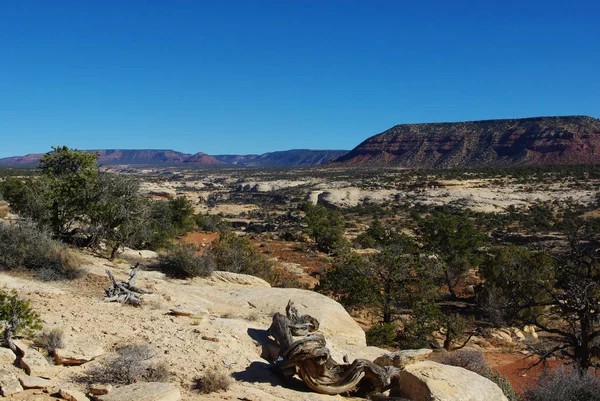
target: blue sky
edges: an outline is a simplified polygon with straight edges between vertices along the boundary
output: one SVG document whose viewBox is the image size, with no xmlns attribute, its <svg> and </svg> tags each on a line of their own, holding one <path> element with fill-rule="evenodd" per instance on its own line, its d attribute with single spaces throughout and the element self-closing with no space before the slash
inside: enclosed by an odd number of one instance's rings
<svg viewBox="0 0 600 401">
<path fill-rule="evenodd" d="M 52 145 L 66 145 L 81 149 L 120 148 L 155 148 L 194 152 L 246 154 L 297 148 L 328 149 L 351 149 L 365 139 L 396 124 L 574 114 L 600 117 L 600 1 L 457 0 L 431 1 L 274 0 L 214 1 L 187 0 L 53 1 L 6 0 L 0 2 L 0 157 L 48 151 Z"/>
</svg>

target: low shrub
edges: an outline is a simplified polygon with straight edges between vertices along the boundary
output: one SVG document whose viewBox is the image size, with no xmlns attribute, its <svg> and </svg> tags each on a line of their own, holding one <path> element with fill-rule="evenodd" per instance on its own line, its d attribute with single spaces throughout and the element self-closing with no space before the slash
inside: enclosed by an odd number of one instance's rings
<svg viewBox="0 0 600 401">
<path fill-rule="evenodd" d="M 505 377 L 498 373 L 493 371 L 486 361 L 482 351 L 465 349 L 443 354 L 439 359 L 439 362 L 443 364 L 465 368 L 486 378 L 497 384 L 509 401 L 520 401 L 521 398 L 512 385 Z"/>
<path fill-rule="evenodd" d="M 142 381 L 149 382 L 157 382 L 166 381 L 169 375 L 169 371 L 166 362 L 155 359 L 155 351 L 149 346 L 144 344 L 127 344 L 117 349 L 117 354 L 111 357 L 106 358 L 100 361 L 100 364 L 90 369 L 84 379 L 88 382 L 93 382 L 117 384 L 129 384 Z"/>
<path fill-rule="evenodd" d="M 48 280 L 71 279 L 77 278 L 86 274 L 85 270 L 81 268 L 81 258 L 74 252 L 52 238 L 46 230 L 30 222 L 22 222 L 13 226 L 0 224 L 0 270 L 24 269 L 33 270 L 38 278 Z"/>
<path fill-rule="evenodd" d="M 485 377 L 491 369 L 486 361 L 482 352 L 477 350 L 464 349 L 466 350 L 456 350 L 458 351 L 444 353 L 439 360 L 440 363 L 453 366 L 461 367 Z"/>
<path fill-rule="evenodd" d="M 208 369 L 203 375 L 195 379 L 195 389 L 199 391 L 200 393 L 207 394 L 219 391 L 227 391 L 232 383 L 232 378 L 227 374 L 221 371 L 214 369 Z"/>
<path fill-rule="evenodd" d="M 173 277 L 182 278 L 189 278 L 209 275 L 214 270 L 215 264 L 211 257 L 196 255 L 197 248 L 192 245 L 183 244 L 176 247 L 165 255 L 159 256 L 158 264 L 158 268 L 166 274 Z"/>
<path fill-rule="evenodd" d="M 524 396 L 524 401 L 543 401 L 550 400 L 573 401 L 585 400 L 588 401 L 600 401 L 600 378 L 590 372 L 586 372 L 580 375 L 576 369 L 568 370 L 559 368 L 554 370 L 542 372 L 538 377 L 535 384 L 530 387 L 525 389 Z"/>
<path fill-rule="evenodd" d="M 65 334 L 63 330 L 59 328 L 55 328 L 48 330 L 44 330 L 36 336 L 35 342 L 36 346 L 45 349 L 50 355 L 57 349 L 63 348 L 66 344 Z"/>
</svg>

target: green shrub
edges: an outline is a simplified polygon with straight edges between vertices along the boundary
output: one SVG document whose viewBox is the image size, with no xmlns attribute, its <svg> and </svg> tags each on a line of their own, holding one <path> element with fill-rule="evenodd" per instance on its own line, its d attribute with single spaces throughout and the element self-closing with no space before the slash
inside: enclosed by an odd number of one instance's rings
<svg viewBox="0 0 600 401">
<path fill-rule="evenodd" d="M 159 255 L 158 268 L 166 274 L 173 277 L 184 278 L 189 278 L 209 275 L 214 269 L 214 260 L 210 257 L 197 255 L 197 249 L 194 245 L 185 244 L 178 246 L 164 255 Z"/>
<path fill-rule="evenodd" d="M 372 346 L 377 346 L 394 347 L 397 345 L 396 336 L 396 329 L 393 324 L 386 323 L 382 324 L 373 325 L 366 333 L 366 339 L 367 345 Z"/>
<path fill-rule="evenodd" d="M 31 335 L 34 330 L 38 330 L 42 328 L 41 320 L 38 314 L 32 310 L 29 301 L 21 299 L 15 289 L 8 292 L 0 290 L 0 327 L 2 330 L 2 338 L 5 345 L 15 351 L 16 347 L 12 341 L 14 336 L 20 334 Z"/>
</svg>

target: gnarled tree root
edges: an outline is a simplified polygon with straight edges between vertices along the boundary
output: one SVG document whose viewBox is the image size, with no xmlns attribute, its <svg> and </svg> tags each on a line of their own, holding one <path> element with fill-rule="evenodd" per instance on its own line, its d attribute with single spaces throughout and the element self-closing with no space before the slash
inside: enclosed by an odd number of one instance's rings
<svg viewBox="0 0 600 401">
<path fill-rule="evenodd" d="M 314 318 L 308 315 L 299 316 L 296 309 L 290 299 L 286 311 L 286 316 L 279 313 L 275 313 L 269 333 L 282 348 L 282 354 L 279 361 L 279 367 L 284 376 L 288 377 L 298 374 L 303 381 L 313 390 L 320 393 L 333 395 L 355 391 L 366 394 L 385 391 L 391 387 L 393 382 L 399 380 L 400 369 L 393 367 L 382 367 L 364 359 L 357 359 L 350 364 L 339 364 L 331 356 L 324 337 L 322 333 L 315 333 L 319 326 L 319 322 Z M 294 336 L 305 336 L 295 341 Z"/>
</svg>

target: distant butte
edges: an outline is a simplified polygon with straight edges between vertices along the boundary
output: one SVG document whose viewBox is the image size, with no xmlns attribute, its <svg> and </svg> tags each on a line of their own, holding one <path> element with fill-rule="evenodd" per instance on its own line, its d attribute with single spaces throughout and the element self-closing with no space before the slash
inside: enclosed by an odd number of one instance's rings
<svg viewBox="0 0 600 401">
<path fill-rule="evenodd" d="M 600 119 L 583 116 L 568 116 L 566 117 L 544 117 L 447 123 L 408 124 L 398 125 L 384 132 L 369 138 L 345 155 L 336 159 L 332 165 L 387 167 L 430 168 L 477 167 L 499 167 L 525 165 L 558 164 L 593 164 L 600 163 Z"/>
</svg>

